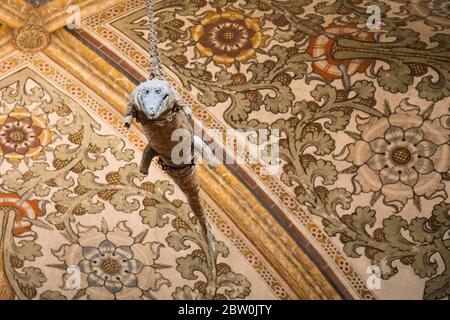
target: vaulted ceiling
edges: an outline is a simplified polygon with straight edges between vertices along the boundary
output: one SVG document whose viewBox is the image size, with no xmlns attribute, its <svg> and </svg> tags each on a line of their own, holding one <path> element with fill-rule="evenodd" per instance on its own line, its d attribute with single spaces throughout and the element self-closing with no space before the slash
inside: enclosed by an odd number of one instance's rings
<svg viewBox="0 0 450 320">
<path fill-rule="evenodd" d="M 448 1 L 380 1 L 381 28 L 368 30 L 366 22 L 371 18 L 362 2 L 340 0 L 318 1 L 279 1 L 257 0 L 237 1 L 181 0 L 155 1 L 159 42 L 166 78 L 193 107 L 195 120 L 207 129 L 226 131 L 268 129 L 281 131 L 279 171 L 269 173 L 248 158 L 238 164 L 224 164 L 215 172 L 202 165 L 197 169 L 206 209 L 219 245 L 214 254 L 196 229 L 184 197 L 155 161 L 148 177 L 139 176 L 136 169 L 146 142 L 140 128 L 123 129 L 122 120 L 128 96 L 135 86 L 148 76 L 148 21 L 144 0 L 48 0 L 12 0 L 0 3 L 0 222 L 1 226 L 0 297 L 28 299 L 179 299 L 440 299 L 448 297 L 450 278 L 449 151 L 450 37 Z M 97 255 L 120 255 L 121 260 L 102 258 L 99 266 Z M 80 282 L 70 289 L 72 273 L 78 274 Z"/>
</svg>

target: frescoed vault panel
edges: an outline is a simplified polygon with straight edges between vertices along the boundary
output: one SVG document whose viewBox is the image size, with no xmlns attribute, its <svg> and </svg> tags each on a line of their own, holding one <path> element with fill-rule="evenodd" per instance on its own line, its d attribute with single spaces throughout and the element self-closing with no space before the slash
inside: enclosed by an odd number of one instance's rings
<svg viewBox="0 0 450 320">
<path fill-rule="evenodd" d="M 124 131 L 121 119 L 111 110 L 109 105 L 42 54 L 29 55 L 15 52 L 0 62 L 0 93 L 2 100 L 0 120 L 0 141 L 2 153 L 0 169 L 0 215 L 2 256 L 0 260 L 0 294 L 2 299 L 175 299 L 293 299 L 297 298 L 284 281 L 211 199 L 205 197 L 206 211 L 214 226 L 214 234 L 219 242 L 215 253 L 211 252 L 198 229 L 182 194 L 156 165 L 152 165 L 150 178 L 145 178 L 138 173 L 137 163 L 144 145 L 138 133 Z"/>
<path fill-rule="evenodd" d="M 240 129 L 282 129 L 281 154 L 283 169 L 279 176 L 263 177 L 257 165 L 248 165 L 246 169 L 267 195 L 283 208 L 286 216 L 325 260 L 329 271 L 335 273 L 355 298 L 445 298 L 448 294 L 450 274 L 449 228 L 450 224 L 448 196 L 449 180 L 449 132 L 450 59 L 448 54 L 450 38 L 448 1 L 379 1 L 383 14 L 382 29 L 366 31 L 365 24 L 368 18 L 363 4 L 345 1 L 221 1 L 172 1 L 155 1 L 160 45 L 167 74 L 194 95 L 200 101 L 205 126 Z M 146 10 L 142 1 L 127 1 L 83 20 L 83 30 L 145 75 L 148 67 Z M 383 278 L 370 286 L 374 272 Z"/>
</svg>

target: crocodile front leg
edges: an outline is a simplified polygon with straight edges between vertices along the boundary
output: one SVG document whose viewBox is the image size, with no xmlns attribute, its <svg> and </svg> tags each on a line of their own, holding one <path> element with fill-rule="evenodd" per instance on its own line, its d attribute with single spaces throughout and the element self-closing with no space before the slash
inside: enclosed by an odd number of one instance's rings
<svg viewBox="0 0 450 320">
<path fill-rule="evenodd" d="M 143 153 L 143 155 L 139 169 L 140 173 L 146 175 L 148 174 L 148 170 L 150 166 L 152 160 L 157 154 L 155 150 L 151 148 L 150 144 L 148 144 L 145 149 Z"/>
</svg>

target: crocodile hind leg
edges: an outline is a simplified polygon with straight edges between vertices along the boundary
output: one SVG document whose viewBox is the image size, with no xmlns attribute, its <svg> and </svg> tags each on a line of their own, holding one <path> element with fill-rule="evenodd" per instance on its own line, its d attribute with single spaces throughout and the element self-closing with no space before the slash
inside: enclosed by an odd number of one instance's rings
<svg viewBox="0 0 450 320">
<path fill-rule="evenodd" d="M 199 184 L 197 178 L 195 174 L 195 166 L 188 166 L 181 168 L 167 168 L 166 171 L 180 188 L 182 192 L 186 195 L 188 202 L 202 230 L 202 232 L 207 240 L 210 247 L 214 250 L 215 242 L 213 235 L 212 237 L 211 229 L 207 221 L 203 206 L 201 201 Z"/>
</svg>

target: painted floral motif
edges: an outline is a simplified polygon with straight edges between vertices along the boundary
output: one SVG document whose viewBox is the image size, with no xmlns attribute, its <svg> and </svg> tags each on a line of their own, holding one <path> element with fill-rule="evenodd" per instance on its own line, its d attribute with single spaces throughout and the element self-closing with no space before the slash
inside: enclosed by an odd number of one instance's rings
<svg viewBox="0 0 450 320">
<path fill-rule="evenodd" d="M 433 13 L 440 16 L 449 18 L 450 16 L 450 1 L 446 0 L 433 0 L 431 1 L 427 1 L 428 6 L 432 11 L 433 9 Z"/>
<path fill-rule="evenodd" d="M 448 27 L 450 25 L 449 21 L 450 17 L 450 1 L 446 0 L 413 0 L 408 2 L 407 7 L 410 11 L 412 13 L 419 16 L 425 18 L 428 24 L 435 25 L 443 25 Z"/>
<path fill-rule="evenodd" d="M 111 231 L 105 230 L 101 231 L 96 227 L 90 227 L 80 231 L 78 243 L 62 246 L 55 255 L 68 266 L 78 266 L 82 274 L 80 289 L 85 290 L 89 299 L 141 299 L 148 290 L 158 290 L 163 284 L 170 285 L 170 282 L 155 270 L 154 266 L 159 256 L 159 248 L 163 245 L 159 243 L 144 243 L 136 242 L 125 223 L 120 223 Z"/>
<path fill-rule="evenodd" d="M 361 73 L 365 72 L 373 61 L 366 59 L 358 59 L 342 60 L 338 61 L 333 58 L 333 53 L 336 49 L 337 43 L 337 39 L 344 38 L 349 38 L 362 41 L 371 42 L 375 41 L 373 34 L 365 32 L 352 25 L 339 25 L 332 24 L 323 30 L 328 34 L 321 34 L 311 38 L 310 44 L 307 51 L 312 57 L 320 59 L 321 60 L 313 62 L 313 71 L 323 77 L 324 80 L 330 81 L 342 78 L 344 73 L 350 76 L 356 73 Z"/>
<path fill-rule="evenodd" d="M 12 162 L 18 163 L 25 158 L 31 158 L 35 159 L 42 155 L 43 147 L 47 146 L 52 140 L 52 134 L 47 128 L 47 120 L 42 117 L 32 116 L 30 112 L 25 108 L 18 108 L 13 110 L 7 115 L 0 115 L 0 155 Z"/>
<path fill-rule="evenodd" d="M 362 188 L 363 192 L 381 192 L 385 198 L 386 202 L 399 201 L 404 205 L 416 195 L 430 198 L 437 192 L 445 188 L 442 179 L 442 174 L 448 172 L 449 166 L 450 148 L 448 144 L 449 129 L 445 117 L 434 119 L 425 119 L 419 114 L 420 108 L 410 105 L 404 100 L 389 117 L 377 118 L 371 118 L 365 123 L 359 122 L 358 128 L 361 132 L 362 139 L 349 146 L 350 153 L 346 159 L 358 167 L 356 178 Z"/>
<path fill-rule="evenodd" d="M 5 208 L 9 210 L 14 210 L 15 214 L 14 225 L 12 232 L 14 236 L 22 236 L 26 235 L 31 231 L 32 221 L 39 218 L 44 216 L 45 212 L 41 206 L 42 204 L 37 200 L 29 200 L 20 205 L 16 203 L 22 198 L 16 194 L 0 194 L 0 208 Z"/>
<path fill-rule="evenodd" d="M 257 49 L 265 46 L 268 37 L 264 35 L 261 30 L 262 23 L 259 19 L 246 17 L 243 13 L 237 11 L 227 10 L 221 13 L 210 11 L 206 14 L 205 18 L 200 21 L 200 24 L 190 28 L 191 40 L 196 42 L 196 48 L 201 57 L 206 57 L 211 58 L 216 64 L 230 66 L 235 62 L 240 62 L 244 63 L 255 56 Z"/>
<path fill-rule="evenodd" d="M 39 268 L 33 267 L 25 267 L 26 261 L 35 261 L 36 257 L 43 257 L 41 246 L 37 245 L 34 241 L 37 237 L 37 230 L 30 229 L 34 225 L 42 226 L 46 224 L 39 218 L 45 215 L 45 207 L 42 202 L 35 200 L 27 200 L 22 203 L 18 203 L 21 197 L 14 193 L 12 194 L 0 194 L 0 236 L 2 240 L 0 247 L 0 300 L 11 300 L 15 298 L 19 292 L 24 296 L 34 296 L 36 293 L 36 288 L 42 285 L 46 278 Z M 11 276 L 11 269 L 23 269 Z M 17 281 L 14 283 L 10 282 L 14 276 Z M 4 250 L 6 246 L 9 250 Z"/>
</svg>

